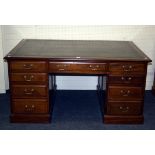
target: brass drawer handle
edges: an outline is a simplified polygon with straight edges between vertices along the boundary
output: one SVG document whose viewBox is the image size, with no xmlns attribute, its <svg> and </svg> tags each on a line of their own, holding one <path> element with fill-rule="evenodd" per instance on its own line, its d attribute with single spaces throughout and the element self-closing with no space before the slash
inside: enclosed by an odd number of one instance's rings
<svg viewBox="0 0 155 155">
<path fill-rule="evenodd" d="M 29 110 L 28 105 L 25 105 L 25 111 L 28 112 Z"/>
<path fill-rule="evenodd" d="M 129 72 L 127 71 L 132 71 L 133 67 L 132 65 L 127 66 L 129 65 L 123 65 L 122 67 L 124 71 Z"/>
<path fill-rule="evenodd" d="M 129 108 L 128 106 L 124 107 L 120 106 L 119 108 L 121 111 L 122 112 L 128 112 Z"/>
<path fill-rule="evenodd" d="M 131 81 L 132 79 L 132 77 L 121 77 L 121 80 L 124 81 Z"/>
<path fill-rule="evenodd" d="M 36 107 L 33 105 L 30 107 L 33 109 Z"/>
<path fill-rule="evenodd" d="M 129 96 L 131 92 L 130 91 L 130 90 L 125 91 L 123 90 L 120 91 L 121 95 L 125 97 L 125 96 Z"/>
<path fill-rule="evenodd" d="M 89 68 L 100 68 L 100 66 L 98 65 L 89 65 Z"/>
<path fill-rule="evenodd" d="M 55 66 L 57 67 L 59 71 L 65 71 L 65 67 L 66 68 L 70 66 L 67 64 L 59 64 Z"/>
<path fill-rule="evenodd" d="M 25 111 L 28 112 L 33 112 L 35 110 L 35 106 L 33 105 L 30 106 L 26 105 L 25 106 Z"/>
<path fill-rule="evenodd" d="M 68 67 L 70 65 L 68 64 L 60 64 L 56 65 L 56 67 Z"/>
<path fill-rule="evenodd" d="M 122 79 L 124 82 L 125 78 L 126 77 L 121 77 L 121 81 Z"/>
<path fill-rule="evenodd" d="M 98 65 L 89 65 L 89 68 L 93 71 L 97 71 L 99 67 L 100 69 L 100 66 Z"/>
<path fill-rule="evenodd" d="M 25 82 L 26 81 L 33 81 L 31 80 L 35 77 L 32 75 L 28 77 L 27 75 L 24 75 Z"/>
<path fill-rule="evenodd" d="M 24 64 L 23 67 L 24 65 L 24 69 L 29 69 L 27 70 L 32 69 L 33 65 L 34 64 Z"/>
<path fill-rule="evenodd" d="M 25 88 L 24 90 L 24 94 L 28 95 L 32 95 L 34 91 L 33 87 L 31 90 L 29 90 Z"/>
<path fill-rule="evenodd" d="M 65 71 L 65 69 L 64 68 L 60 68 L 57 70 L 61 71 Z"/>
<path fill-rule="evenodd" d="M 97 68 L 93 68 L 90 70 L 94 71 L 97 71 Z"/>
</svg>

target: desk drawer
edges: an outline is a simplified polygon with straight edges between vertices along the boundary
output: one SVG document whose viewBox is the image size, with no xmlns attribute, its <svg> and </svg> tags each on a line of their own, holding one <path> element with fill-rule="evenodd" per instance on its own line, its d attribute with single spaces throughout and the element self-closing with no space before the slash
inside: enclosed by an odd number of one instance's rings
<svg viewBox="0 0 155 155">
<path fill-rule="evenodd" d="M 105 63 L 98 63 L 86 64 L 80 63 L 76 64 L 66 63 L 56 63 L 50 62 L 49 67 L 50 72 L 57 73 L 70 73 L 68 72 L 75 73 L 88 73 L 92 74 L 95 73 L 93 74 L 100 73 L 105 73 L 107 70 L 107 64 Z"/>
<path fill-rule="evenodd" d="M 48 81 L 48 74 L 46 73 L 11 73 L 10 76 L 10 80 L 14 82 L 24 82 L 28 83 L 33 82 L 44 82 Z"/>
<path fill-rule="evenodd" d="M 10 64 L 10 70 L 13 72 L 46 72 L 47 70 L 47 63 L 44 61 L 11 61 Z"/>
<path fill-rule="evenodd" d="M 86 72 L 84 71 L 91 73 L 92 73 L 92 74 L 97 72 L 98 73 L 105 73 L 107 70 L 107 64 L 105 63 L 94 63 L 90 64 L 79 64 L 77 65 L 77 69 L 83 72 Z"/>
<path fill-rule="evenodd" d="M 108 91 L 108 99 L 115 101 L 116 100 L 127 100 L 125 101 L 130 100 L 142 100 L 143 98 L 143 88 L 141 87 L 137 87 L 121 86 L 109 86 Z"/>
<path fill-rule="evenodd" d="M 15 113 L 26 113 L 37 114 L 48 113 L 49 111 L 48 105 L 48 101 L 43 99 L 38 99 L 40 100 L 36 99 L 14 99 L 12 105 L 13 103 L 12 108 L 12 112 Z"/>
<path fill-rule="evenodd" d="M 15 98 L 34 98 L 32 97 L 36 98 L 43 97 L 47 97 L 48 93 L 47 90 L 48 92 L 47 87 L 48 89 L 47 85 L 12 85 L 12 96 Z"/>
<path fill-rule="evenodd" d="M 138 115 L 142 114 L 142 103 L 140 102 L 127 102 L 123 101 L 125 102 L 109 102 L 107 108 L 107 112 L 108 114 L 117 115 Z"/>
<path fill-rule="evenodd" d="M 60 62 L 56 63 L 50 62 L 49 65 L 49 70 L 52 72 L 64 72 L 71 71 L 75 70 L 75 65 L 74 64 L 64 63 L 58 63 Z"/>
<path fill-rule="evenodd" d="M 145 81 L 145 77 L 143 76 L 134 76 L 130 75 L 132 76 L 109 76 L 109 78 L 108 82 L 111 84 L 143 84 Z"/>
<path fill-rule="evenodd" d="M 128 74 L 132 75 L 141 74 L 145 74 L 146 66 L 145 64 L 141 63 L 110 63 L 109 66 L 109 71 L 111 75 L 119 75 Z"/>
</svg>

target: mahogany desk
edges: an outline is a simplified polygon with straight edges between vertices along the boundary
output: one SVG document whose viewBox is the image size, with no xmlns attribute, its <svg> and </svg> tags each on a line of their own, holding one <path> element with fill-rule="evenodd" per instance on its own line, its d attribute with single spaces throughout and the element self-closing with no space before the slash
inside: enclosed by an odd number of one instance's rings
<svg viewBox="0 0 155 155">
<path fill-rule="evenodd" d="M 59 74 L 66 75 L 91 75 L 106 76 L 107 80 L 106 85 L 106 100 L 103 108 L 104 114 L 103 119 L 104 123 L 143 123 L 143 108 L 145 85 L 146 81 L 147 65 L 151 61 L 133 42 L 127 41 L 99 41 L 77 40 L 42 40 L 28 39 L 26 40 L 22 40 L 4 59 L 8 61 L 8 66 L 11 97 L 11 109 L 10 122 L 38 122 L 43 123 L 50 122 L 51 118 L 51 108 L 52 104 L 49 100 L 49 74 L 55 75 Z M 102 88 L 102 82 L 99 78 L 98 89 Z M 51 83 L 55 85 L 54 78 L 53 78 Z"/>
</svg>

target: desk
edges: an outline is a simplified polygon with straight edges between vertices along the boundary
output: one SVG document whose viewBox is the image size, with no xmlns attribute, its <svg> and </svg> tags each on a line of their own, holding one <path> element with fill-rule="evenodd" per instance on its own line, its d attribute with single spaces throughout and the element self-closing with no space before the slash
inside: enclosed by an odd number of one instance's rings
<svg viewBox="0 0 155 155">
<path fill-rule="evenodd" d="M 103 75 L 107 77 L 106 88 L 106 101 L 103 108 L 104 114 L 103 119 L 104 123 L 143 123 L 143 106 L 147 68 L 147 64 L 152 61 L 132 42 L 126 41 L 103 41 L 73 40 L 44 40 L 28 39 L 26 40 L 22 40 L 4 59 L 8 61 L 8 65 L 11 99 L 11 113 L 10 118 L 11 122 L 34 122 L 45 123 L 50 122 L 52 116 L 50 111 L 52 104 L 49 100 L 49 74 L 52 74 L 52 84 L 55 85 L 55 75 L 59 74 L 64 75 L 99 75 L 98 89 L 102 89 L 102 80 L 100 80 Z"/>
</svg>

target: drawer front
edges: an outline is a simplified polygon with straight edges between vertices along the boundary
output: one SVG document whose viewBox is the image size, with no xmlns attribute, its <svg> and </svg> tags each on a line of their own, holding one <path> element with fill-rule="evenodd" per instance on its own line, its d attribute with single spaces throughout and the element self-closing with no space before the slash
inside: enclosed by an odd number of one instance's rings
<svg viewBox="0 0 155 155">
<path fill-rule="evenodd" d="M 10 70 L 13 72 L 46 72 L 47 70 L 47 63 L 44 61 L 11 61 L 10 64 Z"/>
<path fill-rule="evenodd" d="M 48 113 L 49 111 L 48 105 L 48 101 L 47 100 L 39 99 L 41 100 L 36 99 L 32 100 L 34 99 L 14 99 L 13 101 L 12 108 L 12 112 L 15 113 L 29 113 L 34 114 L 41 113 L 39 114 L 44 113 Z"/>
<path fill-rule="evenodd" d="M 12 96 L 15 98 L 31 98 L 35 97 L 36 98 L 43 97 L 47 97 L 48 94 L 47 89 L 47 85 L 12 85 L 12 91 L 11 89 L 12 93 Z"/>
<path fill-rule="evenodd" d="M 11 73 L 10 76 L 10 80 L 14 82 L 24 82 L 28 83 L 33 82 L 44 82 L 48 81 L 48 74 L 44 73 Z"/>
<path fill-rule="evenodd" d="M 95 63 L 97 64 L 94 63 L 92 64 L 77 64 L 77 69 L 81 71 L 82 72 L 87 72 L 92 74 L 95 73 L 106 73 L 107 71 L 107 64 L 105 63 L 97 63 L 99 64 Z"/>
<path fill-rule="evenodd" d="M 132 74 L 134 75 L 139 74 L 145 74 L 146 66 L 145 64 L 141 63 L 136 63 L 138 64 L 132 63 L 110 63 L 109 66 L 109 70 L 111 75 L 118 75 L 129 74 L 133 75 Z"/>
<path fill-rule="evenodd" d="M 55 73 L 56 71 L 56 73 L 59 72 L 64 72 L 71 71 L 75 69 L 75 65 L 67 63 L 56 63 L 50 62 L 49 65 L 49 69 L 50 71 Z"/>
<path fill-rule="evenodd" d="M 108 91 L 108 99 L 116 101 L 114 100 L 142 100 L 143 98 L 143 88 L 141 87 L 137 87 L 121 86 L 109 86 Z"/>
<path fill-rule="evenodd" d="M 144 84 L 145 80 L 145 77 L 143 76 L 109 76 L 109 78 L 108 82 L 111 84 Z"/>
<path fill-rule="evenodd" d="M 50 62 L 49 64 L 49 68 L 50 72 L 57 73 L 70 73 L 68 72 L 75 73 L 88 73 L 92 74 L 101 73 L 105 73 L 107 70 L 107 64 L 105 63 L 99 63 L 87 64 L 77 63 L 79 64 L 65 63 L 56 63 Z"/>
<path fill-rule="evenodd" d="M 117 115 L 138 115 L 142 114 L 142 103 L 140 102 L 109 102 L 107 108 L 107 112 L 108 114 Z"/>
</svg>

